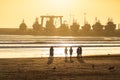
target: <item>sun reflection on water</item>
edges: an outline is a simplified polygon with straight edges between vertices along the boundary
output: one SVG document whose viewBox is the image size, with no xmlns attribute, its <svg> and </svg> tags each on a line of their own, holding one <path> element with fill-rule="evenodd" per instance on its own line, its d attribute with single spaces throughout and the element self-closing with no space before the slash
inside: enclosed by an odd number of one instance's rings
<svg viewBox="0 0 120 80">
<path fill-rule="evenodd" d="M 24 58 L 39 57 L 49 57 L 49 49 L 51 48 L 11 48 L 7 49 L 0 49 L 0 58 Z M 120 47 L 82 47 L 83 52 L 82 53 L 83 56 L 99 55 L 103 55 L 114 54 L 120 54 L 119 51 L 120 53 Z M 65 57 L 65 55 L 64 51 L 65 47 L 58 47 L 56 48 L 55 46 L 54 51 L 54 57 Z M 77 55 L 76 51 L 77 47 L 73 47 L 73 55 L 71 56 L 75 56 L 73 57 L 77 56 Z M 69 56 L 69 51 L 70 47 L 66 47 L 68 48 L 68 58 Z"/>
</svg>

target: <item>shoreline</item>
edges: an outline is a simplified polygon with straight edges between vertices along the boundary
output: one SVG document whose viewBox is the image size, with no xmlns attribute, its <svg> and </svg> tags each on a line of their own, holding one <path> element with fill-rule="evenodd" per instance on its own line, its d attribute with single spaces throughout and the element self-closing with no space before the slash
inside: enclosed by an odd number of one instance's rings
<svg viewBox="0 0 120 80">
<path fill-rule="evenodd" d="M 110 54 L 106 55 L 86 55 L 81 57 L 84 58 L 104 58 L 107 57 L 105 58 L 114 57 L 120 57 L 120 54 Z M 0 58 L 1 59 L 36 59 L 45 58 L 45 59 L 50 57 L 22 57 L 24 58 L 21 57 L 19 58 Z M 64 57 L 53 57 L 56 58 L 66 58 Z M 78 58 L 74 56 L 73 56 L 72 58 Z M 70 57 L 69 55 L 68 58 Z"/>
</svg>

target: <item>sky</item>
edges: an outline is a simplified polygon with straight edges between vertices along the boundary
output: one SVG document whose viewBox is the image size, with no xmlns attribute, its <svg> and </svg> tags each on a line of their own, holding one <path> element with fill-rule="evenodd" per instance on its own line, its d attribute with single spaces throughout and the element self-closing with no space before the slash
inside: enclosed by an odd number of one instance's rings
<svg viewBox="0 0 120 80">
<path fill-rule="evenodd" d="M 96 17 L 100 20 L 102 24 L 106 24 L 108 19 L 109 18 L 113 18 L 113 20 L 116 24 L 120 23 L 120 0 L 0 0 L 0 28 L 19 28 L 19 26 L 23 19 L 24 19 L 25 23 L 27 24 L 28 28 L 32 28 L 32 24 L 35 22 L 35 18 L 38 17 L 40 22 L 40 16 L 45 15 L 56 15 L 63 16 L 63 20 L 66 20 L 68 24 L 72 24 L 71 23 L 73 19 L 73 18 L 82 26 L 84 23 L 84 13 L 86 13 L 86 19 L 91 25 L 95 23 L 95 17 Z"/>
</svg>

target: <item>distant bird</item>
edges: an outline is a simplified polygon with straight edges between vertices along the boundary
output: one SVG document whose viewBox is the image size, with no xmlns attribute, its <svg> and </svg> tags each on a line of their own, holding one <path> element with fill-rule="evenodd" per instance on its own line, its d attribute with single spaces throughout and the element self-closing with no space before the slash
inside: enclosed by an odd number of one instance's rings
<svg viewBox="0 0 120 80">
<path fill-rule="evenodd" d="M 55 71 L 56 69 L 55 65 L 52 69 Z"/>
<path fill-rule="evenodd" d="M 94 63 L 92 66 L 92 69 L 96 68 L 95 67 Z"/>
<path fill-rule="evenodd" d="M 108 70 L 110 70 L 110 71 L 115 69 L 115 67 L 113 66 L 109 67 Z"/>
</svg>

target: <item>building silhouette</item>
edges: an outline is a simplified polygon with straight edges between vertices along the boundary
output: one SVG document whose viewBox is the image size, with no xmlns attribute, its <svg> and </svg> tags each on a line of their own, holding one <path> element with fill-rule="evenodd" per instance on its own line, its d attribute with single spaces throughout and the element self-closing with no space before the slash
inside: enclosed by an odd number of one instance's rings
<svg viewBox="0 0 120 80">
<path fill-rule="evenodd" d="M 73 35 L 78 35 L 80 29 L 80 25 L 75 21 L 74 20 L 71 26 L 70 25 L 70 30 Z"/>
<path fill-rule="evenodd" d="M 41 23 L 40 25 L 37 17 L 32 27 L 34 28 L 32 29 L 36 32 L 42 32 L 43 30 L 43 26 L 42 28 Z"/>
<path fill-rule="evenodd" d="M 41 22 L 40 24 L 38 18 L 35 19 L 35 21 L 32 26 L 33 27 L 31 31 L 31 29 L 27 29 L 27 26 L 25 22 L 24 23 L 24 19 L 22 22 L 19 26 L 19 30 L 20 31 L 16 32 L 14 28 L 14 32 L 13 33 L 11 29 L 10 33 L 12 34 L 15 33 L 16 35 L 16 33 L 22 34 L 23 31 L 25 35 L 26 34 L 30 34 L 45 35 L 50 36 L 48 35 L 57 36 L 120 36 L 120 25 L 118 25 L 118 29 L 116 29 L 116 24 L 113 24 L 115 23 L 111 20 L 113 19 L 108 19 L 108 21 L 106 25 L 102 25 L 100 21 L 95 18 L 95 22 L 96 21 L 94 25 L 93 23 L 92 27 L 86 20 L 86 15 L 84 15 L 85 19 L 84 17 L 84 25 L 82 26 L 79 25 L 79 22 L 78 24 L 76 20 L 75 22 L 73 18 L 73 22 L 70 26 L 65 22 L 62 23 L 62 17 L 64 16 L 41 16 Z M 56 23 L 59 23 L 59 27 L 57 28 L 55 24 L 56 20 L 59 21 Z M 7 30 L 6 34 L 8 32 Z M 3 33 L 2 31 L 1 33 Z M 5 31 L 4 32 L 5 34 Z"/>
<path fill-rule="evenodd" d="M 94 23 L 92 27 L 93 31 L 98 32 L 102 32 L 103 31 L 103 27 L 105 27 L 99 22 L 101 21 L 97 21 L 95 24 Z"/>
<path fill-rule="evenodd" d="M 82 31 L 85 32 L 90 32 L 91 30 L 91 25 L 89 23 L 85 23 L 83 27 L 82 25 Z"/>
<path fill-rule="evenodd" d="M 44 29 L 45 33 L 49 34 L 53 34 L 51 35 L 55 34 L 55 33 L 57 29 L 55 25 L 55 22 L 58 18 L 59 20 L 60 25 L 62 25 L 62 17 L 64 16 L 41 16 L 41 26 L 43 27 L 45 25 L 45 31 Z M 44 24 L 44 23 L 45 23 L 46 24 Z"/>
<path fill-rule="evenodd" d="M 68 35 L 69 33 L 69 27 L 67 23 L 66 22 L 65 20 L 64 23 L 58 28 L 59 34 L 60 35 Z"/>
<path fill-rule="evenodd" d="M 24 21 L 24 18 L 22 22 L 19 26 L 19 30 L 25 32 L 27 30 L 27 26 Z"/>
<path fill-rule="evenodd" d="M 106 25 L 105 26 L 105 34 L 108 35 L 114 35 L 115 33 L 116 28 L 116 24 L 113 24 L 115 23 L 111 20 L 113 19 L 108 19 L 108 21 Z"/>
</svg>

